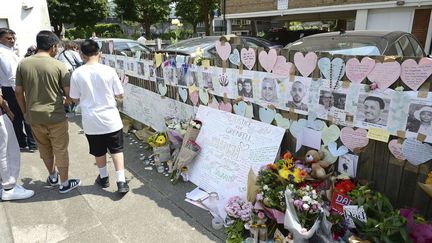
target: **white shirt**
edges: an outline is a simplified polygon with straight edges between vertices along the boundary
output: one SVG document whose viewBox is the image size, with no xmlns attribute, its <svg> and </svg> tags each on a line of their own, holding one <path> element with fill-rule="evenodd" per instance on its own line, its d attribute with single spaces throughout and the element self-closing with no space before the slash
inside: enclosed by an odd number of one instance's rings
<svg viewBox="0 0 432 243">
<path fill-rule="evenodd" d="M 94 135 L 111 133 L 119 130 L 123 127 L 119 112 L 116 106 L 115 95 L 121 95 L 124 91 L 119 78 L 114 69 L 108 66 L 101 64 L 93 64 L 89 65 L 84 65 L 76 69 L 72 75 L 70 85 L 70 97 L 73 99 L 80 99 L 80 105 L 82 116 L 82 121 L 84 132 L 90 135 Z"/>
<path fill-rule="evenodd" d="M 137 40 L 137 41 L 143 43 L 141 44 L 146 44 L 146 38 L 144 36 L 140 36 Z"/>
<path fill-rule="evenodd" d="M 15 53 L 13 48 L 10 48 L 0 43 L 0 86 L 11 87 L 15 89 L 16 70 L 20 59 Z"/>
</svg>

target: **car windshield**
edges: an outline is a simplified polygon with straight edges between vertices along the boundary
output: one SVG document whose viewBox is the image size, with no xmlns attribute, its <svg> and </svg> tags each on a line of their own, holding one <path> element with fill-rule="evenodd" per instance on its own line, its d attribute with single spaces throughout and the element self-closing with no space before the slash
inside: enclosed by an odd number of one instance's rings
<svg viewBox="0 0 432 243">
<path fill-rule="evenodd" d="M 357 55 L 380 55 L 387 46 L 387 41 L 383 39 L 374 37 L 355 36 L 351 36 L 347 37 L 342 36 L 340 37 L 328 37 L 306 38 L 297 41 L 289 44 L 284 48 L 291 50 L 307 52 L 311 51 L 320 52 L 328 52 L 332 54 Z"/>
<path fill-rule="evenodd" d="M 203 49 L 205 49 L 213 45 L 214 45 L 215 41 L 219 39 L 220 38 L 216 37 L 214 38 L 197 38 L 180 41 L 174 45 L 166 46 L 168 47 L 164 48 L 165 50 L 176 51 L 187 53 L 194 53 L 198 48 Z"/>
</svg>

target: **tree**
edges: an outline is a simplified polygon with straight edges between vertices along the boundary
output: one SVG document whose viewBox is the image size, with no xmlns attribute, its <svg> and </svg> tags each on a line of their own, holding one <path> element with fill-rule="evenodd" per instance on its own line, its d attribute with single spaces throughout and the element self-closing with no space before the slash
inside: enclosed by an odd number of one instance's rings
<svg viewBox="0 0 432 243">
<path fill-rule="evenodd" d="M 181 17 L 185 21 L 191 24 L 194 29 L 194 33 L 196 33 L 196 27 L 198 23 L 204 22 L 205 25 L 206 35 L 210 35 L 211 23 L 213 19 L 213 11 L 219 8 L 220 0 L 177 0 L 173 2 L 177 3 L 176 4 L 176 16 Z"/>
<path fill-rule="evenodd" d="M 104 19 L 108 14 L 108 0 L 47 0 L 51 23 L 54 29 L 54 31 L 59 37 L 63 29 L 63 24 L 73 24 L 74 26 L 79 28 L 82 27 L 94 26 L 98 22 Z"/>
<path fill-rule="evenodd" d="M 144 27 L 147 39 L 151 39 L 151 33 L 150 29 L 151 25 L 158 23 L 161 21 L 166 20 L 170 12 L 170 0 L 115 0 L 117 16 L 121 16 L 125 20 L 135 21 L 140 23 Z"/>
</svg>

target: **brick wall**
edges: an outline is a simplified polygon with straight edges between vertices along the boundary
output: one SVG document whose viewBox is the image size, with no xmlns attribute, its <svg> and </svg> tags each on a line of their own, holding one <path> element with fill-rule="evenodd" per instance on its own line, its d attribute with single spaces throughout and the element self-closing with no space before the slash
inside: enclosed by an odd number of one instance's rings
<svg viewBox="0 0 432 243">
<path fill-rule="evenodd" d="M 265 11 L 277 10 L 277 0 L 226 0 L 227 14 L 238 13 Z M 289 0 L 289 9 L 300 8 L 314 7 L 318 6 L 322 6 L 341 5 L 346 4 L 367 3 L 374 2 L 393 1 L 391 0 Z"/>
</svg>

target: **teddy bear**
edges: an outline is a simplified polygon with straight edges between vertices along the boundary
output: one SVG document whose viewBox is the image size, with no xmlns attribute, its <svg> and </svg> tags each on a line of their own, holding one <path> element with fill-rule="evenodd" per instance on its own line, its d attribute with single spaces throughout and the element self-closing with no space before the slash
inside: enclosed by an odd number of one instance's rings
<svg viewBox="0 0 432 243">
<path fill-rule="evenodd" d="M 323 160 L 322 159 L 324 158 L 324 154 L 315 150 L 310 150 L 306 153 L 305 158 L 305 164 L 310 164 L 311 166 L 311 172 L 310 174 L 313 178 L 318 179 L 324 179 L 328 178 L 328 176 L 324 168 L 328 168 L 331 164 L 330 163 Z"/>
</svg>

